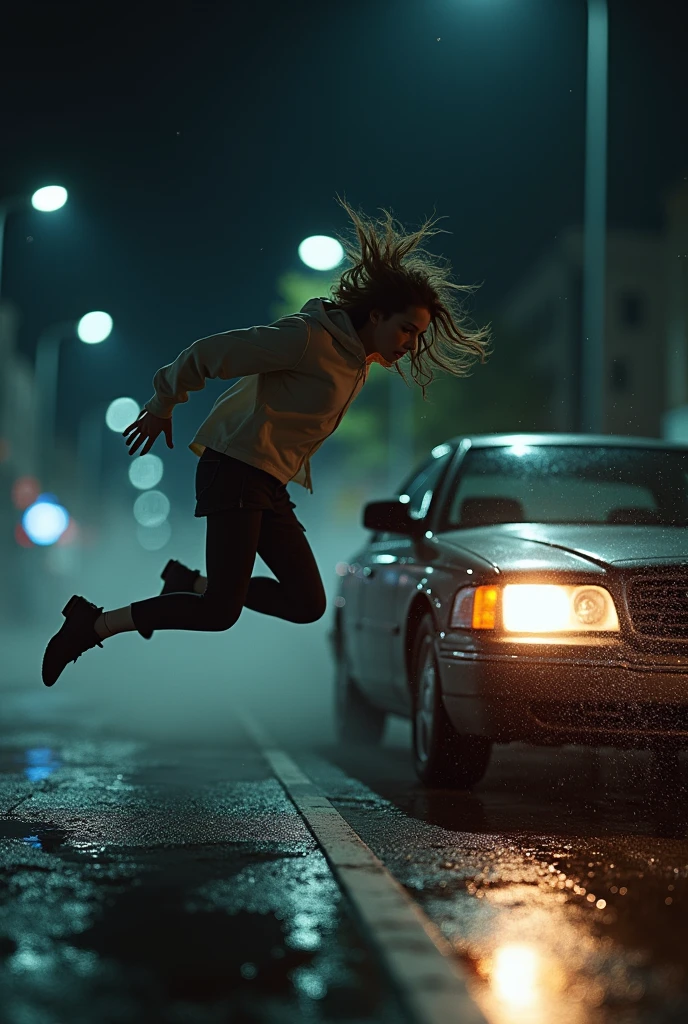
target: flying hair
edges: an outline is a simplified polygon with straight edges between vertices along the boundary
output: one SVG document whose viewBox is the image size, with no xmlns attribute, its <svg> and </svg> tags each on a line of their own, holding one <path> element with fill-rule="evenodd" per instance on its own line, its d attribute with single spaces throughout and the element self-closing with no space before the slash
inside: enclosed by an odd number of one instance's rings
<svg viewBox="0 0 688 1024">
<path fill-rule="evenodd" d="M 478 329 L 470 325 L 461 306 L 460 295 L 474 292 L 476 286 L 457 284 L 451 278 L 451 266 L 445 258 L 432 255 L 420 244 L 445 230 L 436 228 L 438 217 L 427 218 L 416 231 L 408 233 L 388 210 L 381 210 L 382 217 L 375 220 L 356 210 L 343 198 L 337 195 L 337 201 L 347 213 L 354 226 L 354 236 L 338 235 L 351 266 L 344 270 L 331 287 L 331 296 L 336 305 L 345 309 L 357 330 L 366 323 L 372 310 L 381 310 L 385 319 L 412 306 L 427 308 L 431 318 L 427 332 L 419 336 L 417 348 L 411 355 L 411 376 L 420 387 L 425 401 L 427 387 L 435 378 L 435 367 L 457 377 L 467 376 L 476 359 L 483 363 L 490 351 L 490 325 Z M 409 384 L 398 362 L 394 368 Z"/>
</svg>

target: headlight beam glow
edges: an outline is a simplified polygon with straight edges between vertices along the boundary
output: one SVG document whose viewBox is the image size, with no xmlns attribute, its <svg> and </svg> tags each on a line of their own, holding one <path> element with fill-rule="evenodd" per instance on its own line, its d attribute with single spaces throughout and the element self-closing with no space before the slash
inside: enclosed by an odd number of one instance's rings
<svg viewBox="0 0 688 1024">
<path fill-rule="evenodd" d="M 531 633 L 542 633 L 584 631 L 619 631 L 618 618 L 612 597 L 604 588 L 597 586 L 581 586 L 542 584 L 508 584 L 503 588 L 502 601 L 502 618 L 504 629 L 508 632 Z"/>
</svg>

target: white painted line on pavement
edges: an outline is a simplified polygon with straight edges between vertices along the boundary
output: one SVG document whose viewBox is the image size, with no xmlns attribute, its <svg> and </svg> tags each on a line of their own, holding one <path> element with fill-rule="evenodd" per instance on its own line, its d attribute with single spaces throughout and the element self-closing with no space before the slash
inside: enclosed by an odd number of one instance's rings
<svg viewBox="0 0 688 1024">
<path fill-rule="evenodd" d="M 259 723 L 245 716 L 243 724 L 305 821 L 324 853 L 337 879 L 363 923 L 394 985 L 407 1007 L 420 1024 L 486 1024 L 486 1019 L 469 994 L 462 968 L 450 944 L 436 926 L 351 827 L 317 786 L 298 766 L 287 753 L 277 748 Z"/>
</svg>

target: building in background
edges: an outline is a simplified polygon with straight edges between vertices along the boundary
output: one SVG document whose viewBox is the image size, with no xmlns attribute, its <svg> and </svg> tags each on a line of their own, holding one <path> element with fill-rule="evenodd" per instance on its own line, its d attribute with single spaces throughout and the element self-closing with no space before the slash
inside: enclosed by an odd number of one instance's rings
<svg viewBox="0 0 688 1024">
<path fill-rule="evenodd" d="M 33 365 L 29 359 L 17 350 L 17 339 L 20 320 L 18 309 L 6 299 L 0 302 L 0 471 L 4 476 L 9 473 L 36 474 L 38 465 L 37 436 L 37 415 Z"/>
<path fill-rule="evenodd" d="M 688 271 L 688 183 L 684 182 L 667 197 L 665 229 L 660 233 L 610 229 L 607 238 L 604 411 L 604 431 L 610 433 L 688 438 L 688 366 L 686 318 Z M 524 341 L 524 356 L 547 380 L 550 404 L 540 419 L 553 431 L 581 430 L 582 284 L 583 237 L 581 229 L 569 228 L 557 238 L 554 245 L 511 292 L 501 310 L 501 320 Z"/>
<path fill-rule="evenodd" d="M 15 532 L 21 514 L 13 500 L 13 489 L 17 478 L 35 476 L 38 462 L 36 441 L 37 415 L 33 367 L 29 359 L 17 350 L 17 338 L 20 319 L 17 308 L 5 299 L 0 305 L 0 568 L 0 620 L 4 623 L 17 623 L 30 614 L 29 577 L 26 572 L 28 552 L 18 544 Z"/>
<path fill-rule="evenodd" d="M 663 433 L 668 438 L 688 442 L 688 175 L 669 195 L 667 202 L 666 270 L 667 277 L 666 336 L 666 397 Z"/>
<path fill-rule="evenodd" d="M 41 420 L 33 362 L 16 347 L 21 314 L 11 301 L 3 300 L 0 304 L 0 626 L 30 624 L 52 600 L 51 593 L 55 578 L 70 573 L 69 546 L 72 542 L 73 530 L 57 544 L 45 547 L 32 545 L 21 528 L 22 512 L 44 489 L 40 474 Z M 57 497 L 73 516 L 79 502 L 77 453 L 73 444 L 63 440 L 55 449 Z"/>
</svg>

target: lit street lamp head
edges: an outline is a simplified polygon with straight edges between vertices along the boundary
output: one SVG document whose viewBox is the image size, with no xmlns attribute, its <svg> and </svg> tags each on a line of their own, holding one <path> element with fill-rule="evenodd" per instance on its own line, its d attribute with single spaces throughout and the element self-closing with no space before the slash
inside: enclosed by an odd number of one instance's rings
<svg viewBox="0 0 688 1024">
<path fill-rule="evenodd" d="M 39 189 L 32 195 L 31 202 L 34 208 L 42 212 L 52 212 L 57 210 L 64 206 L 68 197 L 67 191 L 64 187 L 55 185 L 49 185 Z"/>
<path fill-rule="evenodd" d="M 344 259 L 344 249 L 338 240 L 329 236 L 315 235 L 302 240 L 298 248 L 299 257 L 306 266 L 317 271 L 326 271 L 334 268 Z"/>
<path fill-rule="evenodd" d="M 110 335 L 113 325 L 113 321 L 111 316 L 105 312 L 101 311 L 93 311 L 82 316 L 77 325 L 77 335 L 82 342 L 89 344 L 94 344 L 102 342 Z"/>
</svg>

